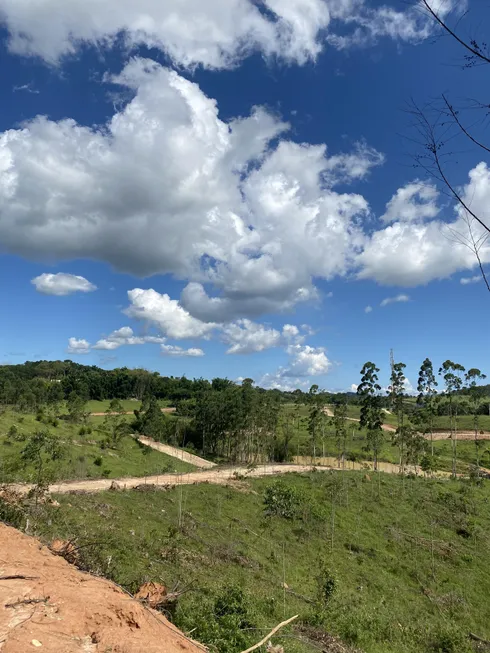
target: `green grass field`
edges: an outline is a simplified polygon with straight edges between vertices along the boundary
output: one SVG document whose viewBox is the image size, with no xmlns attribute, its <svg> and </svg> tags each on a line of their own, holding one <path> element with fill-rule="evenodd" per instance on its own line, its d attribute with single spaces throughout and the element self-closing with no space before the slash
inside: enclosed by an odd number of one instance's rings
<svg viewBox="0 0 490 653">
<path fill-rule="evenodd" d="M 97 478 L 114 478 L 132 476 L 142 476 L 167 472 L 183 472 L 192 470 L 193 466 L 144 446 L 127 435 L 115 449 L 103 447 L 104 436 L 96 430 L 101 425 L 104 418 L 90 418 L 88 422 L 92 427 L 92 433 L 83 435 L 79 434 L 81 426 L 72 424 L 60 419 L 56 428 L 52 426 L 47 427 L 36 420 L 34 415 L 16 413 L 12 411 L 7 411 L 0 415 L 0 482 L 31 481 L 34 476 L 34 467 L 30 464 L 25 467 L 19 465 L 20 453 L 26 442 L 9 441 L 6 435 L 11 425 L 16 425 L 19 433 L 28 435 L 45 428 L 58 437 L 63 446 L 64 454 L 62 458 L 48 465 L 50 477 L 56 481 L 74 479 Z"/>
<path fill-rule="evenodd" d="M 274 643 L 284 645 L 288 653 L 318 650 L 318 641 L 308 645 L 303 635 L 315 638 L 323 629 L 367 653 L 465 653 L 473 650 L 467 636 L 471 632 L 490 640 L 488 597 L 490 590 L 490 511 L 490 482 L 479 487 L 463 482 L 406 479 L 381 474 L 369 481 L 360 473 L 319 473 L 286 476 L 282 482 L 293 494 L 294 518 L 267 517 L 264 512 L 264 491 L 274 480 L 256 479 L 238 490 L 210 485 L 191 486 L 168 491 L 112 492 L 96 495 L 57 497 L 61 507 L 43 507 L 31 520 L 32 530 L 43 538 L 76 538 L 79 545 L 92 544 L 80 550 L 83 566 L 118 582 L 133 593 L 147 580 L 192 589 L 182 596 L 173 617 L 178 626 L 221 653 L 236 653 L 257 641 L 273 626 L 293 614 L 301 615 L 297 626 L 274 638 Z M 333 592 L 326 606 L 317 603 L 328 587 Z M 232 612 L 220 617 L 223 595 Z M 242 630 L 237 630 L 233 615 L 241 614 Z"/>
<path fill-rule="evenodd" d="M 286 404 L 281 411 L 280 424 L 280 431 L 288 419 L 293 432 L 290 448 L 294 456 L 313 456 L 313 448 L 311 437 L 308 431 L 308 416 L 309 410 L 307 406 Z M 347 455 L 353 459 L 371 461 L 373 455 L 367 448 L 367 439 L 365 430 L 360 430 L 356 422 L 348 422 Z M 316 450 L 316 456 L 338 456 L 340 451 L 331 420 L 327 418 L 325 422 L 324 437 L 317 435 Z M 458 472 L 464 473 L 468 471 L 469 465 L 475 465 L 477 460 L 475 445 L 473 441 L 457 441 Z M 451 442 L 447 440 L 434 441 L 434 452 L 438 460 L 438 469 L 450 472 L 452 466 Z M 399 448 L 392 444 L 392 433 L 384 432 L 384 441 L 379 456 L 382 461 L 395 463 L 399 461 Z M 482 441 L 480 445 L 480 466 L 490 468 L 490 441 Z M 358 420 L 360 411 L 359 406 L 348 406 L 348 416 Z M 385 423 L 396 425 L 396 417 L 385 413 L 384 419 Z M 490 419 L 485 416 L 481 416 L 482 429 L 490 429 Z M 467 416 L 461 416 L 459 425 L 462 431 L 471 417 Z M 442 429 L 447 422 L 446 417 L 436 418 L 436 425 Z"/>
</svg>

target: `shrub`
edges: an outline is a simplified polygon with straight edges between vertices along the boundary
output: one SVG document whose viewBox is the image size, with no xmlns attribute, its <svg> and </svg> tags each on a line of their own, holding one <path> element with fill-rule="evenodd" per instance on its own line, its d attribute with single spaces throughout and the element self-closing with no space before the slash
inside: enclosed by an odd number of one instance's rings
<svg viewBox="0 0 490 653">
<path fill-rule="evenodd" d="M 78 432 L 78 433 L 80 436 L 84 436 L 86 434 L 86 430 L 85 426 L 81 426 Z"/>
<path fill-rule="evenodd" d="M 107 469 L 103 469 L 101 473 L 101 476 L 104 478 L 109 478 L 110 474 L 111 474 L 111 470 Z"/>
<path fill-rule="evenodd" d="M 0 521 L 19 529 L 22 529 L 25 519 L 25 515 L 24 511 L 21 506 L 11 503 L 0 498 Z"/>
<path fill-rule="evenodd" d="M 278 516 L 287 519 L 292 519 L 297 515 L 303 501 L 301 493 L 295 488 L 289 486 L 281 480 L 278 480 L 266 487 L 264 495 L 264 511 L 267 516 Z"/>
<path fill-rule="evenodd" d="M 246 630 L 256 627 L 251 616 L 250 601 L 242 589 L 234 585 L 228 585 L 211 601 L 198 600 L 194 603 L 191 610 L 182 611 L 178 608 L 175 618 L 176 625 L 184 631 L 194 628 L 194 637 L 208 646 L 222 653 L 237 653 L 247 648 L 253 638 Z"/>
<path fill-rule="evenodd" d="M 435 653 L 468 653 L 473 650 L 469 643 L 468 639 L 465 633 L 455 626 L 450 624 L 445 624 L 444 626 L 440 626 L 439 629 L 432 633 L 430 639 L 429 650 Z"/>
<path fill-rule="evenodd" d="M 103 462 L 103 460 L 101 456 L 97 456 L 94 460 L 94 465 L 101 467 Z"/>
</svg>

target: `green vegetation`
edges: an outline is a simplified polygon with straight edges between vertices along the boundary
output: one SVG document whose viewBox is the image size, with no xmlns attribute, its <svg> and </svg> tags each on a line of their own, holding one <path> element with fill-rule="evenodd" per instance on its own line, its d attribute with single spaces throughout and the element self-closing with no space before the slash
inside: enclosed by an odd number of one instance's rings
<svg viewBox="0 0 490 653">
<path fill-rule="evenodd" d="M 490 639 L 487 598 L 490 588 L 488 565 L 490 534 L 490 484 L 465 481 L 436 481 L 380 475 L 380 483 L 358 473 L 316 473 L 304 476 L 289 475 L 278 481 L 263 479 L 249 482 L 250 492 L 209 485 L 191 486 L 170 491 L 110 492 L 93 496 L 59 496 L 60 508 L 42 506 L 31 520 L 31 526 L 42 538 L 77 538 L 82 566 L 111 578 L 134 593 L 143 582 L 153 580 L 189 589 L 169 613 L 176 624 L 214 649 L 236 653 L 256 641 L 273 625 L 298 612 L 301 622 L 273 639 L 293 652 L 318 650 L 303 638 L 318 638 L 325 630 L 367 653 L 413 653 L 428 652 L 463 653 L 471 651 L 469 632 Z"/>
<path fill-rule="evenodd" d="M 97 478 L 115 478 L 129 476 L 142 476 L 170 472 L 185 472 L 194 469 L 191 465 L 146 447 L 130 437 L 123 437 L 115 443 L 108 440 L 108 433 L 102 428 L 105 418 L 89 418 L 85 423 L 75 424 L 59 418 L 55 428 L 52 423 L 44 424 L 36 419 L 35 415 L 7 410 L 0 414 L 0 483 L 27 481 L 36 483 L 40 479 L 39 458 L 34 455 L 35 448 L 40 442 L 39 433 L 47 433 L 47 445 L 53 449 L 59 449 L 54 457 L 43 451 L 42 480 L 48 482 L 74 479 Z"/>
</svg>

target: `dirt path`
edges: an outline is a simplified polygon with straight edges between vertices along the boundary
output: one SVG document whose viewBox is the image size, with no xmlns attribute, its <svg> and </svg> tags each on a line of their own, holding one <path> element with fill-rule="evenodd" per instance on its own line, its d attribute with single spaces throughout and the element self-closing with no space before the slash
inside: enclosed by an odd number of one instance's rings
<svg viewBox="0 0 490 653">
<path fill-rule="evenodd" d="M 397 428 L 393 426 L 388 424 L 382 424 L 382 429 L 389 432 L 395 432 Z M 334 417 L 334 413 L 333 412 L 330 408 L 326 407 L 325 406 L 324 411 L 329 417 Z M 353 421 L 358 423 L 361 421 L 360 420 L 356 418 L 347 417 L 345 418 L 349 421 Z"/>
<path fill-rule="evenodd" d="M 474 431 L 458 431 L 456 440 L 475 440 Z M 434 432 L 432 440 L 442 440 L 451 438 L 451 432 Z M 396 427 L 386 423 L 382 425 L 382 429 L 388 432 L 396 432 Z M 490 440 L 490 432 L 484 432 L 478 435 L 478 439 L 483 440 Z M 331 409 L 325 406 L 325 413 L 330 417 L 335 417 Z M 347 417 L 346 419 L 350 421 L 359 422 L 359 419 Z M 431 439 L 430 433 L 424 436 L 429 440 Z M 387 414 L 393 414 L 385 409 L 383 409 Z"/>
<path fill-rule="evenodd" d="M 64 494 L 76 491 L 81 491 L 93 493 L 109 490 L 114 483 L 122 489 L 129 489 L 146 484 L 151 485 L 172 487 L 180 485 L 189 485 L 202 483 L 227 484 L 234 480 L 246 478 L 253 478 L 297 472 L 307 472 L 312 470 L 314 466 L 310 464 L 305 465 L 291 464 L 272 464 L 262 465 L 252 469 L 243 465 L 217 469 L 192 472 L 184 474 L 166 474 L 143 477 L 132 477 L 116 479 L 104 479 L 71 481 L 54 484 L 49 487 L 49 492 L 55 494 Z M 29 484 L 18 484 L 9 486 L 14 490 L 26 495 L 33 486 Z"/>
<path fill-rule="evenodd" d="M 175 627 L 160 613 L 147 608 L 111 582 L 80 571 L 59 556 L 54 555 L 37 540 L 0 523 L 0 650 L 4 653 L 26 653 L 38 649 L 46 653 L 92 653 L 114 651 L 129 653 L 206 653 L 207 649 L 191 640 Z"/>
<path fill-rule="evenodd" d="M 161 412 L 164 413 L 172 413 L 176 412 L 176 408 L 174 407 L 168 407 L 164 408 L 161 408 Z M 95 417 L 105 416 L 109 413 L 103 412 L 93 412 L 89 414 L 90 416 Z M 113 416 L 122 414 L 125 415 L 133 415 L 135 411 L 126 411 L 122 413 L 110 413 L 108 414 Z"/>
<path fill-rule="evenodd" d="M 193 465 L 198 468 L 203 469 L 209 469 L 215 467 L 215 463 L 209 461 L 180 449 L 166 444 L 160 443 L 146 436 L 138 436 L 134 435 L 133 437 L 137 438 L 139 442 L 153 449 Z"/>
<path fill-rule="evenodd" d="M 350 471 L 355 470 L 368 472 L 373 471 L 373 463 L 368 461 L 357 462 L 345 460 L 345 470 Z M 317 465 L 328 467 L 332 469 L 340 470 L 344 469 L 341 462 L 337 457 L 316 457 Z M 400 474 L 400 466 L 397 464 L 379 461 L 378 466 L 380 471 L 391 474 Z M 424 473 L 419 466 L 405 466 L 405 474 L 414 473 L 418 476 L 424 476 Z M 294 458 L 294 462 L 298 464 L 313 464 L 312 457 L 302 457 L 298 456 Z M 450 472 L 438 471 L 435 476 L 442 478 L 446 478 L 451 476 Z"/>
</svg>

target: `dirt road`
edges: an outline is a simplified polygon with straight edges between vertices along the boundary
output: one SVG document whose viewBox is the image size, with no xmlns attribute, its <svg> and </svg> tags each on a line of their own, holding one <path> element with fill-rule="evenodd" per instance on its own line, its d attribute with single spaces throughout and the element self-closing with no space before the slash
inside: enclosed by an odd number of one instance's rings
<svg viewBox="0 0 490 653">
<path fill-rule="evenodd" d="M 310 464 L 303 465 L 293 464 L 272 464 L 262 465 L 252 469 L 243 465 L 217 469 L 200 471 L 183 474 L 166 474 L 143 477 L 131 477 L 112 480 L 106 479 L 71 481 L 50 485 L 49 492 L 55 494 L 64 494 L 76 491 L 82 491 L 93 493 L 109 490 L 114 483 L 122 489 L 130 489 L 142 485 L 151 485 L 172 487 L 180 485 L 188 485 L 204 483 L 222 484 L 226 485 L 231 481 L 246 478 L 254 478 L 272 475 L 279 475 L 294 472 L 309 472 L 315 467 Z M 26 495 L 33 486 L 29 484 L 18 484 L 9 486 L 14 490 Z M 322 468 L 316 465 L 317 469 L 328 471 L 328 467 Z"/>
<path fill-rule="evenodd" d="M 139 436 L 133 435 L 133 437 L 137 438 L 139 442 L 158 451 L 193 465 L 198 468 L 203 469 L 209 469 L 215 467 L 215 463 L 209 461 L 180 449 L 166 444 L 160 443 L 146 436 Z"/>
<path fill-rule="evenodd" d="M 474 431 L 458 431 L 457 433 L 456 440 L 474 440 L 475 438 Z M 451 432 L 434 432 L 432 440 L 442 440 L 451 438 Z M 388 432 L 396 432 L 396 427 L 389 424 L 383 424 L 382 429 Z M 490 440 L 490 432 L 483 432 L 478 435 L 478 440 Z M 335 416 L 330 408 L 326 407 L 324 412 L 330 417 Z M 350 421 L 359 422 L 359 419 L 346 417 L 346 419 Z M 430 440 L 431 436 L 428 433 L 425 437 Z M 391 414 L 389 411 L 385 410 L 386 413 Z"/>
<path fill-rule="evenodd" d="M 388 424 L 382 424 L 382 429 L 389 432 L 395 432 L 396 430 L 397 429 L 393 426 Z M 330 408 L 326 407 L 325 408 L 324 410 L 328 417 L 334 417 L 334 413 L 333 412 Z M 346 419 L 349 421 L 353 421 L 359 423 L 360 420 L 356 418 L 347 417 Z"/>
</svg>

